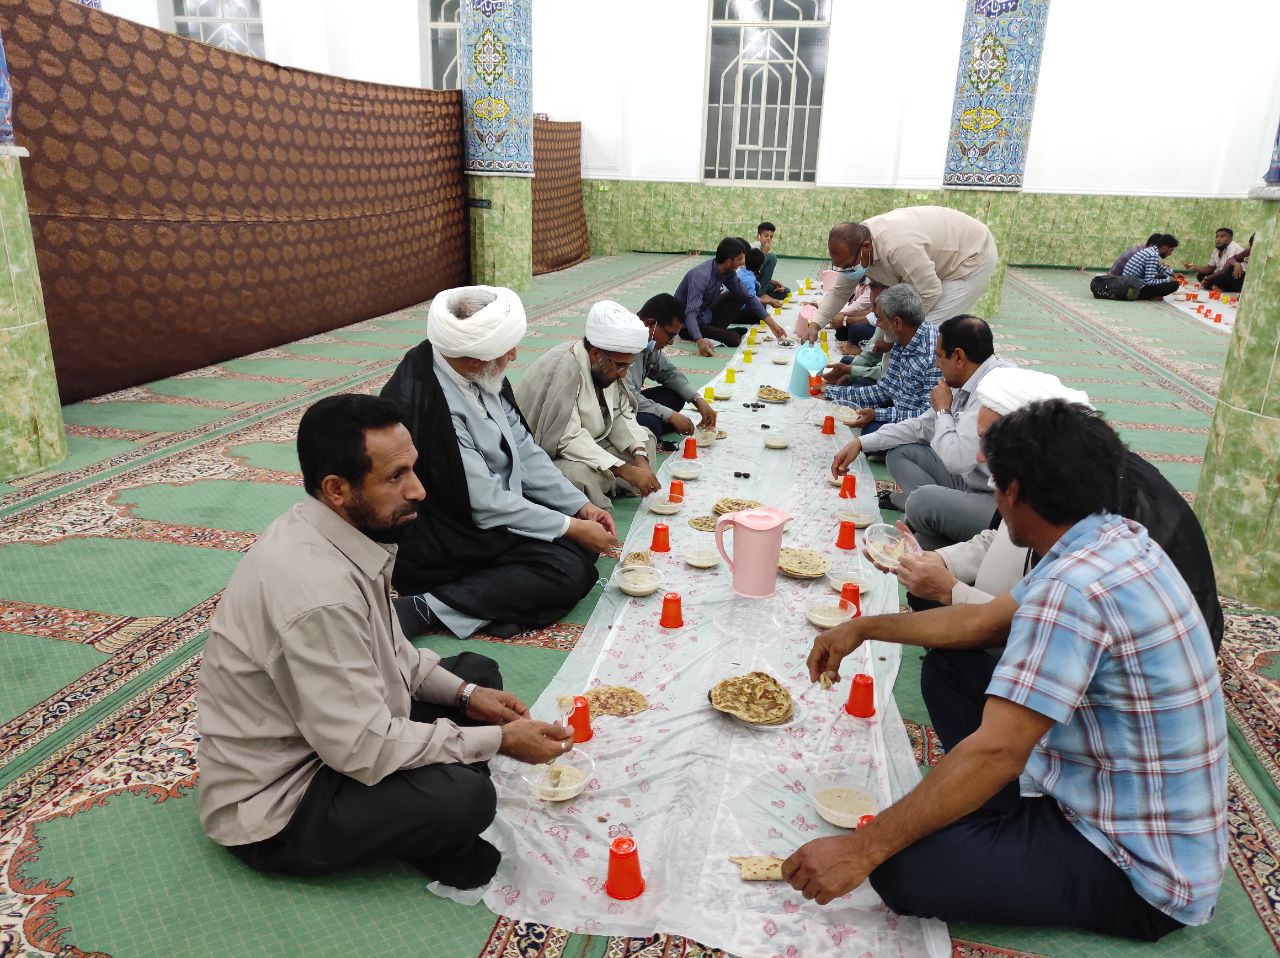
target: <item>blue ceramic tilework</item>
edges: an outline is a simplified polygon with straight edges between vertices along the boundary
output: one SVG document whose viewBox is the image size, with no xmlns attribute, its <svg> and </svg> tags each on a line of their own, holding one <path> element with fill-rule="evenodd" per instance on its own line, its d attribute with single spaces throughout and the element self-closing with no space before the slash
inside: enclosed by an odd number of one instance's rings
<svg viewBox="0 0 1280 958">
<path fill-rule="evenodd" d="M 1021 188 L 1024 171 L 1026 150 L 1030 133 L 1042 47 L 1050 0 L 971 0 L 964 26 L 943 183 L 947 186 Z"/>
<path fill-rule="evenodd" d="M 465 168 L 467 172 L 532 176 L 533 170 L 532 112 L 531 101 L 531 0 L 463 0 L 461 7 L 461 42 L 459 65 L 464 105 Z"/>
<path fill-rule="evenodd" d="M 9 75 L 6 57 L 5 57 L 2 38 L 0 38 L 0 144 L 12 144 L 14 140 L 12 121 L 12 90 L 9 80 Z"/>
</svg>

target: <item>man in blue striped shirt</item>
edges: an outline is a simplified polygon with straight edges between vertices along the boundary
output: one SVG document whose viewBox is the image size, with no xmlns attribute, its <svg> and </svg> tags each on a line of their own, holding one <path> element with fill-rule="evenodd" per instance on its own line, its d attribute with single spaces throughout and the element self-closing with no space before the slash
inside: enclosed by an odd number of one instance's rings
<svg viewBox="0 0 1280 958">
<path fill-rule="evenodd" d="M 1174 236 L 1165 233 L 1155 244 L 1146 246 L 1133 254 L 1125 265 L 1121 275 L 1140 278 L 1143 282 L 1138 298 L 1146 300 L 1159 300 L 1177 290 L 1178 284 L 1172 279 L 1172 270 L 1160 261 L 1169 256 L 1179 244 Z"/>
<path fill-rule="evenodd" d="M 877 324 L 886 338 L 894 343 L 885 360 L 885 372 L 879 381 L 869 385 L 829 386 L 826 391 L 826 398 L 841 405 L 859 409 L 858 418 L 851 424 L 861 427 L 863 436 L 868 435 L 885 423 L 902 421 L 922 415 L 930 409 L 930 394 L 941 375 L 935 363 L 938 327 L 926 321 L 923 301 L 916 289 L 905 283 L 900 283 L 882 291 L 876 299 Z"/>
</svg>

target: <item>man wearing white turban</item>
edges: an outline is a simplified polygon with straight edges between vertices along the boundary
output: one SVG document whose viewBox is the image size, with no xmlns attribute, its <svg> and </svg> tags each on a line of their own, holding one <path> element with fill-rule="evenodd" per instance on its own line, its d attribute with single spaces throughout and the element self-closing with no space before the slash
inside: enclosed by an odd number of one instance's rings
<svg viewBox="0 0 1280 958">
<path fill-rule="evenodd" d="M 419 454 L 415 470 L 426 491 L 411 532 L 401 540 L 392 581 L 401 596 L 394 604 L 404 630 L 410 637 L 442 627 L 462 638 L 482 629 L 500 638 L 553 623 L 567 613 L 596 584 L 595 558 L 617 544 L 613 519 L 572 486 L 535 442 L 504 375 L 526 330 L 525 310 L 516 294 L 504 288 L 477 286 L 444 291 L 433 299 L 428 318 L 427 340 L 408 352 L 381 393 L 399 406 Z"/>
<path fill-rule="evenodd" d="M 1221 643 L 1224 623 L 1211 560 L 1203 532 L 1190 506 L 1156 468 L 1131 450 L 1126 450 L 1119 486 L 1119 502 L 1113 511 L 1142 525 L 1169 556 L 1191 590 L 1205 620 L 1215 651 Z M 896 574 L 908 591 L 908 605 L 917 610 L 939 604 L 982 604 L 1011 589 L 1038 561 L 1029 548 L 1015 546 L 1003 521 L 995 528 L 984 530 L 966 542 L 931 551 L 904 556 Z M 1005 368 L 993 371 L 977 386 L 979 440 L 995 421 L 1035 402 L 1054 398 L 1089 406 L 1088 395 L 1066 386 L 1054 375 L 1029 370 Z M 998 658 L 1002 646 L 988 650 Z"/>
<path fill-rule="evenodd" d="M 643 352 L 650 336 L 647 326 L 628 309 L 610 300 L 593 304 L 587 318 L 584 339 L 565 343 L 546 352 L 528 369 L 514 393 L 521 410 L 528 420 L 535 439 L 564 475 L 598 507 L 611 510 L 611 497 L 618 495 L 647 495 L 661 488 L 652 467 L 657 448 L 653 435 L 636 421 L 636 401 L 623 381 L 637 355 Z"/>
</svg>

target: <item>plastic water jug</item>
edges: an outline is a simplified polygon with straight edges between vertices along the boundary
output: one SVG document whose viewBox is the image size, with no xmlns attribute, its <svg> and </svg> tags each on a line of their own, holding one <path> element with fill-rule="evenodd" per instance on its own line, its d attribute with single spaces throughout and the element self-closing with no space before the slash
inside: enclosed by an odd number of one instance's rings
<svg viewBox="0 0 1280 958">
<path fill-rule="evenodd" d="M 826 367 L 828 360 L 821 348 L 815 345 L 807 344 L 796 350 L 789 387 L 789 391 L 794 397 L 809 398 L 809 376 L 818 374 Z"/>
<path fill-rule="evenodd" d="M 773 507 L 760 507 L 724 515 L 718 520 L 715 531 L 717 548 L 732 574 L 732 589 L 738 595 L 749 598 L 763 598 L 775 595 L 777 584 L 777 571 L 784 526 L 792 517 L 784 511 Z M 726 552 L 723 538 L 725 530 L 731 526 L 734 530 L 732 559 Z"/>
</svg>

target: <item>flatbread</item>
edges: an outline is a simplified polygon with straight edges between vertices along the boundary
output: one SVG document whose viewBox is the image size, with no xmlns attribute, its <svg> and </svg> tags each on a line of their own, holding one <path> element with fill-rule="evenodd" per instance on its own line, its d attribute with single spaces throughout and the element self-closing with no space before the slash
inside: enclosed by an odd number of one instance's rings
<svg viewBox="0 0 1280 958">
<path fill-rule="evenodd" d="M 623 686 L 598 686 L 584 693 L 584 697 L 589 703 L 592 716 L 606 715 L 624 717 L 648 710 L 649 702 L 643 694 L 632 688 Z"/>
<path fill-rule="evenodd" d="M 695 516 L 689 520 L 689 525 L 698 531 L 711 533 L 715 531 L 718 520 L 718 516 Z"/>
<path fill-rule="evenodd" d="M 783 881 L 782 867 L 785 860 L 770 856 L 732 856 L 727 859 L 738 866 L 740 870 L 740 878 L 744 881 Z"/>
<path fill-rule="evenodd" d="M 819 680 L 820 686 L 823 691 L 829 690 L 833 685 L 832 673 L 824 671 L 820 676 Z"/>
<path fill-rule="evenodd" d="M 716 429 L 716 435 L 717 439 L 724 439 L 728 437 L 728 433 L 722 429 Z"/>
<path fill-rule="evenodd" d="M 818 578 L 826 574 L 830 567 L 830 562 L 826 557 L 814 550 L 784 547 L 780 551 L 777 569 L 787 575 L 799 578 Z"/>
<path fill-rule="evenodd" d="M 737 512 L 759 507 L 763 504 L 757 500 L 742 498 L 725 497 L 718 500 L 713 507 L 713 510 L 718 516 L 733 512 Z"/>
<path fill-rule="evenodd" d="M 746 675 L 733 677 L 720 682 L 711 689 L 710 698 L 713 707 L 746 722 L 759 725 L 779 725 L 791 718 L 794 710 L 794 701 L 789 691 L 773 677 L 764 672 L 751 672 Z"/>
<path fill-rule="evenodd" d="M 757 398 L 763 402 L 772 403 L 782 403 L 789 402 L 791 398 L 790 393 L 772 386 L 765 386 L 758 387 L 757 394 Z"/>
<path fill-rule="evenodd" d="M 652 553 L 648 550 L 642 551 L 636 551 L 627 553 L 623 558 L 621 564 L 622 568 L 641 567 L 652 567 Z"/>
</svg>

